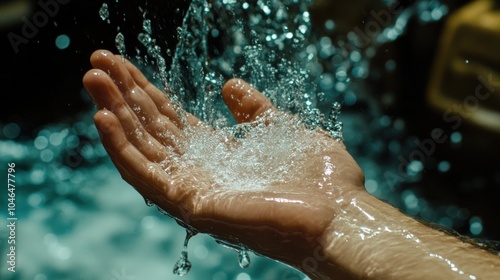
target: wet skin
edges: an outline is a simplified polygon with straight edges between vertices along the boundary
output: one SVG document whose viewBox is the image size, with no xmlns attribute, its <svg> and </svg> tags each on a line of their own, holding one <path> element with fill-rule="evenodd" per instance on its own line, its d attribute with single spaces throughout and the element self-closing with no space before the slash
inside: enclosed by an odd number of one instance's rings
<svg viewBox="0 0 500 280">
<path fill-rule="evenodd" d="M 232 191 L 222 190 L 210 179 L 212 175 L 201 169 L 180 170 L 172 164 L 161 165 L 160 162 L 173 157 L 174 153 L 181 153 L 178 148 L 179 141 L 184 141 L 182 130 L 187 125 L 201 128 L 203 124 L 194 116 L 187 113 L 187 122 L 183 122 L 178 116 L 167 95 L 157 88 L 131 63 L 105 50 L 98 50 L 90 57 L 93 68 L 83 77 L 83 83 L 99 109 L 94 118 L 103 144 L 122 177 L 142 195 L 175 217 L 199 231 L 236 244 L 243 244 L 253 251 L 302 269 L 303 259 L 321 254 L 334 219 L 350 198 L 365 192 L 363 173 L 343 145 L 321 130 L 317 130 L 307 141 L 316 141 L 322 145 L 321 151 L 311 151 L 299 177 L 285 183 L 275 184 L 263 191 Z M 262 120 L 270 122 L 275 115 L 285 114 L 275 109 L 268 99 L 258 91 L 242 80 L 232 79 L 222 89 L 223 98 L 238 123 Z M 333 172 L 328 171 L 327 164 L 334 165 Z M 308 271 L 309 276 L 315 277 L 314 271 Z"/>
<path fill-rule="evenodd" d="M 312 135 L 303 128 L 298 128 L 305 142 L 319 143 L 320 149 L 305 150 L 307 161 L 302 162 L 299 176 L 273 183 L 263 191 L 237 191 L 218 186 L 207 171 L 197 167 L 179 168 L 172 159 L 182 153 L 182 143 L 188 140 L 183 132 L 184 128 L 207 130 L 206 126 L 194 116 L 181 112 L 187 118 L 180 118 L 165 94 L 154 86 L 129 62 L 107 51 L 99 50 L 91 56 L 93 68 L 84 77 L 83 82 L 99 109 L 94 118 L 104 146 L 123 178 L 141 194 L 179 220 L 199 231 L 234 244 L 243 244 L 255 252 L 296 267 L 313 279 L 433 279 L 478 279 L 500 279 L 500 258 L 469 243 L 423 225 L 390 205 L 368 194 L 363 187 L 363 173 L 343 145 L 321 130 L 315 130 Z M 221 90 L 224 100 L 238 123 L 259 121 L 271 125 L 277 117 L 289 117 L 274 108 L 268 99 L 242 80 L 232 79 Z M 292 275 L 284 275 L 283 279 L 298 279 Z M 232 176 L 243 176 L 239 173 Z"/>
</svg>

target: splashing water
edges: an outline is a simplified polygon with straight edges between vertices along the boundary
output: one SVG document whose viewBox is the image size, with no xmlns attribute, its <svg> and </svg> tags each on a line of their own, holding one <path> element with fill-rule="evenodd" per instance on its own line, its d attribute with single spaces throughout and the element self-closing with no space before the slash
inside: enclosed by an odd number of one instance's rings
<svg viewBox="0 0 500 280">
<path fill-rule="evenodd" d="M 197 127 L 183 130 L 185 141 L 181 143 L 182 156 L 173 160 L 182 169 L 199 168 L 211 175 L 217 185 L 223 188 L 241 191 L 265 189 L 271 185 L 293 179 L 300 171 L 300 166 L 312 144 L 308 143 L 310 130 L 304 129 L 304 125 L 311 129 L 322 127 L 337 139 L 342 139 L 342 125 L 339 121 L 340 103 L 335 103 L 329 119 L 325 119 L 316 106 L 320 95 L 309 70 L 315 67 L 317 56 L 306 51 L 306 44 L 311 31 L 310 15 L 307 10 L 310 0 L 290 2 L 285 3 L 280 1 L 266 2 L 260 0 L 253 6 L 235 1 L 212 1 L 209 7 L 207 0 L 193 0 L 182 26 L 178 31 L 178 44 L 170 71 L 166 71 L 165 61 L 153 35 L 150 20 L 143 14 L 143 32 L 139 33 L 137 39 L 148 50 L 146 59 L 138 53 L 136 59 L 142 63 L 152 62 L 157 66 L 153 77 L 160 81 L 176 108 L 182 107 L 196 115 L 217 130 Z M 223 103 L 220 92 L 225 80 L 234 77 L 243 78 L 264 93 L 279 110 L 300 115 L 300 118 L 275 118 L 269 126 L 258 122 L 243 125 L 229 126 L 235 123 Z M 173 274 L 181 276 L 187 274 L 192 266 L 188 260 L 187 243 L 194 233 L 181 221 L 176 221 L 188 229 L 181 257 L 174 267 Z M 238 252 L 238 263 L 243 268 L 250 266 L 248 251 L 242 246 L 229 245 L 222 241 L 218 242 Z M 117 49 L 123 57 L 126 51 L 123 34 L 118 33 L 115 41 Z M 214 50 L 212 46 L 225 46 Z M 153 203 L 146 200 L 148 207 Z M 164 162 L 165 167 L 172 164 Z M 158 208 L 164 214 L 169 214 Z"/>
<path fill-rule="evenodd" d="M 341 104 L 335 100 L 356 96 L 353 81 L 367 79 L 369 71 L 369 59 L 374 56 L 374 49 L 384 43 L 393 41 L 402 35 L 411 16 L 427 8 L 437 10 L 438 6 L 417 5 L 404 11 L 372 41 L 372 45 L 365 49 L 358 48 L 356 34 L 350 33 L 346 41 L 333 42 L 325 38 L 313 38 L 308 7 L 313 0 L 291 1 L 269 1 L 257 0 L 254 6 L 245 2 L 220 0 L 193 0 L 181 27 L 178 28 L 178 44 L 172 64 L 168 72 L 163 52 L 157 44 L 151 25 L 151 21 L 143 12 L 143 30 L 137 37 L 138 42 L 148 50 L 145 56 L 138 51 L 135 59 L 143 66 L 155 65 L 153 78 L 162 85 L 182 119 L 181 107 L 192 113 L 217 130 L 207 128 L 184 129 L 182 138 L 187 140 L 179 144 L 183 155 L 173 160 L 177 168 L 199 168 L 212 175 L 212 179 L 219 187 L 241 191 L 261 190 L 275 183 L 293 179 L 294 174 L 300 173 L 298 164 L 304 159 L 307 149 L 318 148 L 307 142 L 309 130 L 302 129 L 302 125 L 312 130 L 319 127 L 328 131 L 336 140 L 343 140 L 343 125 L 340 120 Z M 270 126 L 259 122 L 243 125 L 234 125 L 234 121 L 223 103 L 220 92 L 225 81 L 234 77 L 242 78 L 264 93 L 279 110 L 300 115 L 300 118 L 275 119 Z M 174 274 L 181 276 L 187 274 L 192 265 L 187 258 L 187 243 L 194 233 L 180 220 L 176 222 L 188 229 L 181 257 L 174 268 Z M 250 263 L 248 252 L 244 247 L 229 245 L 238 252 L 238 260 L 241 267 L 247 267 Z M 115 44 L 121 55 L 126 56 L 125 39 L 122 33 L 117 33 Z M 103 21 L 110 14 L 102 5 L 100 14 Z M 321 106 L 326 100 L 331 104 L 328 115 Z M 163 163 L 168 173 L 170 163 Z M 225 246 L 229 246 L 222 241 L 217 241 Z"/>
<path fill-rule="evenodd" d="M 168 81 L 169 86 L 179 95 L 182 104 L 188 111 L 196 113 L 199 117 L 215 127 L 222 127 L 233 124 L 220 96 L 220 91 L 224 82 L 230 78 L 237 77 L 244 79 L 263 92 L 280 110 L 302 114 L 312 125 L 320 112 L 315 112 L 314 107 L 316 103 L 316 86 L 311 81 L 307 68 L 314 57 L 308 58 L 301 55 L 310 31 L 310 18 L 306 8 L 310 1 L 298 1 L 286 3 L 279 1 L 266 2 L 258 0 L 257 5 L 250 5 L 236 1 L 214 1 L 194 0 L 179 31 L 179 42 Z"/>
<path fill-rule="evenodd" d="M 271 117 L 270 124 L 259 121 L 235 126 L 214 131 L 208 127 L 197 126 L 185 129 L 182 142 L 178 143 L 183 154 L 174 160 L 177 164 L 176 169 L 180 170 L 201 168 L 205 172 L 211 175 L 215 183 L 223 189 L 242 191 L 250 191 L 262 190 L 270 186 L 291 181 L 301 174 L 301 164 L 312 151 L 320 151 L 321 145 L 311 140 L 313 132 L 304 128 L 297 118 L 288 118 L 284 116 Z M 162 163 L 166 166 L 171 165 L 172 158 Z"/>
</svg>

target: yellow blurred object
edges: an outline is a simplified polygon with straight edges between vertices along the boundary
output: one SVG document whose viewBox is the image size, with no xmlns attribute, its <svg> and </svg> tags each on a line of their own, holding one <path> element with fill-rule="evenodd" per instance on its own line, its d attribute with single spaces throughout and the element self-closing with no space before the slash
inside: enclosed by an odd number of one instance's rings
<svg viewBox="0 0 500 280">
<path fill-rule="evenodd" d="M 381 6 L 378 2 L 370 0 L 359 0 L 355 1 L 347 0 L 315 0 L 313 4 L 310 8 L 311 16 L 313 24 L 320 30 L 324 29 L 324 25 L 327 20 L 332 20 L 335 24 L 335 34 L 346 34 L 354 30 L 358 26 L 364 26 L 365 21 L 371 16 L 370 11 L 378 11 Z"/>
<path fill-rule="evenodd" d="M 492 0 L 476 0 L 459 9 L 449 16 L 442 34 L 433 69 L 429 81 L 427 98 L 430 105 L 443 113 L 443 120 L 452 125 L 453 129 L 458 129 L 464 120 L 493 132 L 500 133 L 500 7 Z"/>
<path fill-rule="evenodd" d="M 0 3 L 0 27 L 6 26 L 12 24 L 21 22 L 21 18 L 24 16 L 28 16 L 32 9 L 31 1 L 26 0 L 15 0 L 17 1 L 12 1 L 5 3 Z"/>
</svg>

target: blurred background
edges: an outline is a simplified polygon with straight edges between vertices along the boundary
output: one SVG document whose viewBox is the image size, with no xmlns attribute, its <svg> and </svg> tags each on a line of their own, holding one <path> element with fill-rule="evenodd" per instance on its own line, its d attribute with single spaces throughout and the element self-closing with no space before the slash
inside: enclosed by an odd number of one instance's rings
<svg viewBox="0 0 500 280">
<path fill-rule="evenodd" d="M 499 158 L 500 122 L 500 54 L 500 16 L 497 1 L 457 1 L 318 0 L 308 1 L 313 31 L 311 45 L 321 67 L 317 85 L 323 93 L 341 101 L 345 143 L 366 174 L 366 187 L 369 192 L 395 205 L 407 214 L 468 236 L 490 246 L 496 246 L 495 240 L 500 240 L 500 227 L 497 217 L 500 212 L 500 162 Z M 94 107 L 82 86 L 81 77 L 90 68 L 89 57 L 94 50 L 104 48 L 116 51 L 115 38 L 118 31 L 124 34 L 128 54 L 135 51 L 144 13 L 151 19 L 156 34 L 163 34 L 156 43 L 166 52 L 164 56 L 170 66 L 177 43 L 177 32 L 191 1 L 164 1 L 2 0 L 0 4 L 0 69 L 2 83 L 0 109 L 0 150 L 1 178 L 7 178 L 7 163 L 16 163 L 17 273 L 9 273 L 3 264 L 0 279 L 182 279 L 172 274 L 172 269 L 179 256 L 184 238 L 184 230 L 169 218 L 146 206 L 141 196 L 123 181 L 106 155 L 92 121 Z M 244 280 L 251 279 L 303 279 L 302 275 L 285 266 L 264 258 L 253 256 L 251 267 L 239 269 L 236 253 L 220 246 L 206 236 L 195 236 L 188 247 L 193 269 L 184 279 Z M 7 229 L 0 226 L 1 261 L 7 261 Z M 0 217 L 7 222 L 7 189 L 2 188 Z M 108 19 L 103 21 L 98 12 L 106 2 L 110 12 Z M 270 1 L 254 0 L 240 3 L 265 7 Z M 235 5 L 235 1 L 219 1 Z M 291 5 L 297 1 L 282 1 Z"/>
</svg>

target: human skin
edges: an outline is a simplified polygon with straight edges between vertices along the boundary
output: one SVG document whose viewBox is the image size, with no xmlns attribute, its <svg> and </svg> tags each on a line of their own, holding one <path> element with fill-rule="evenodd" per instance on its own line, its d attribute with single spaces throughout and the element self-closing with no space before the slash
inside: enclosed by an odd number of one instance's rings
<svg viewBox="0 0 500 280">
<path fill-rule="evenodd" d="M 90 57 L 93 68 L 83 77 L 83 83 L 99 109 L 94 118 L 103 144 L 122 177 L 142 195 L 177 219 L 198 231 L 231 243 L 245 246 L 254 252 L 285 263 L 302 271 L 313 279 L 429 279 L 437 276 L 441 279 L 482 279 L 500 279 L 500 263 L 499 258 L 460 240 L 425 226 L 401 213 L 396 209 L 365 192 L 363 173 L 342 144 L 318 128 L 304 140 L 320 143 L 322 150 L 309 150 L 299 176 L 287 181 L 273 184 L 264 190 L 256 191 L 225 190 L 214 182 L 213 175 L 200 168 L 180 168 L 167 160 L 183 154 L 179 144 L 186 140 L 182 130 L 189 126 L 193 129 L 206 129 L 205 125 L 194 116 L 175 109 L 166 94 L 151 84 L 133 64 L 105 50 L 98 50 Z M 242 80 L 232 79 L 222 89 L 223 98 L 238 123 L 258 121 L 272 123 L 275 116 L 284 116 L 258 91 Z M 179 114 L 187 114 L 185 122 Z"/>
</svg>

